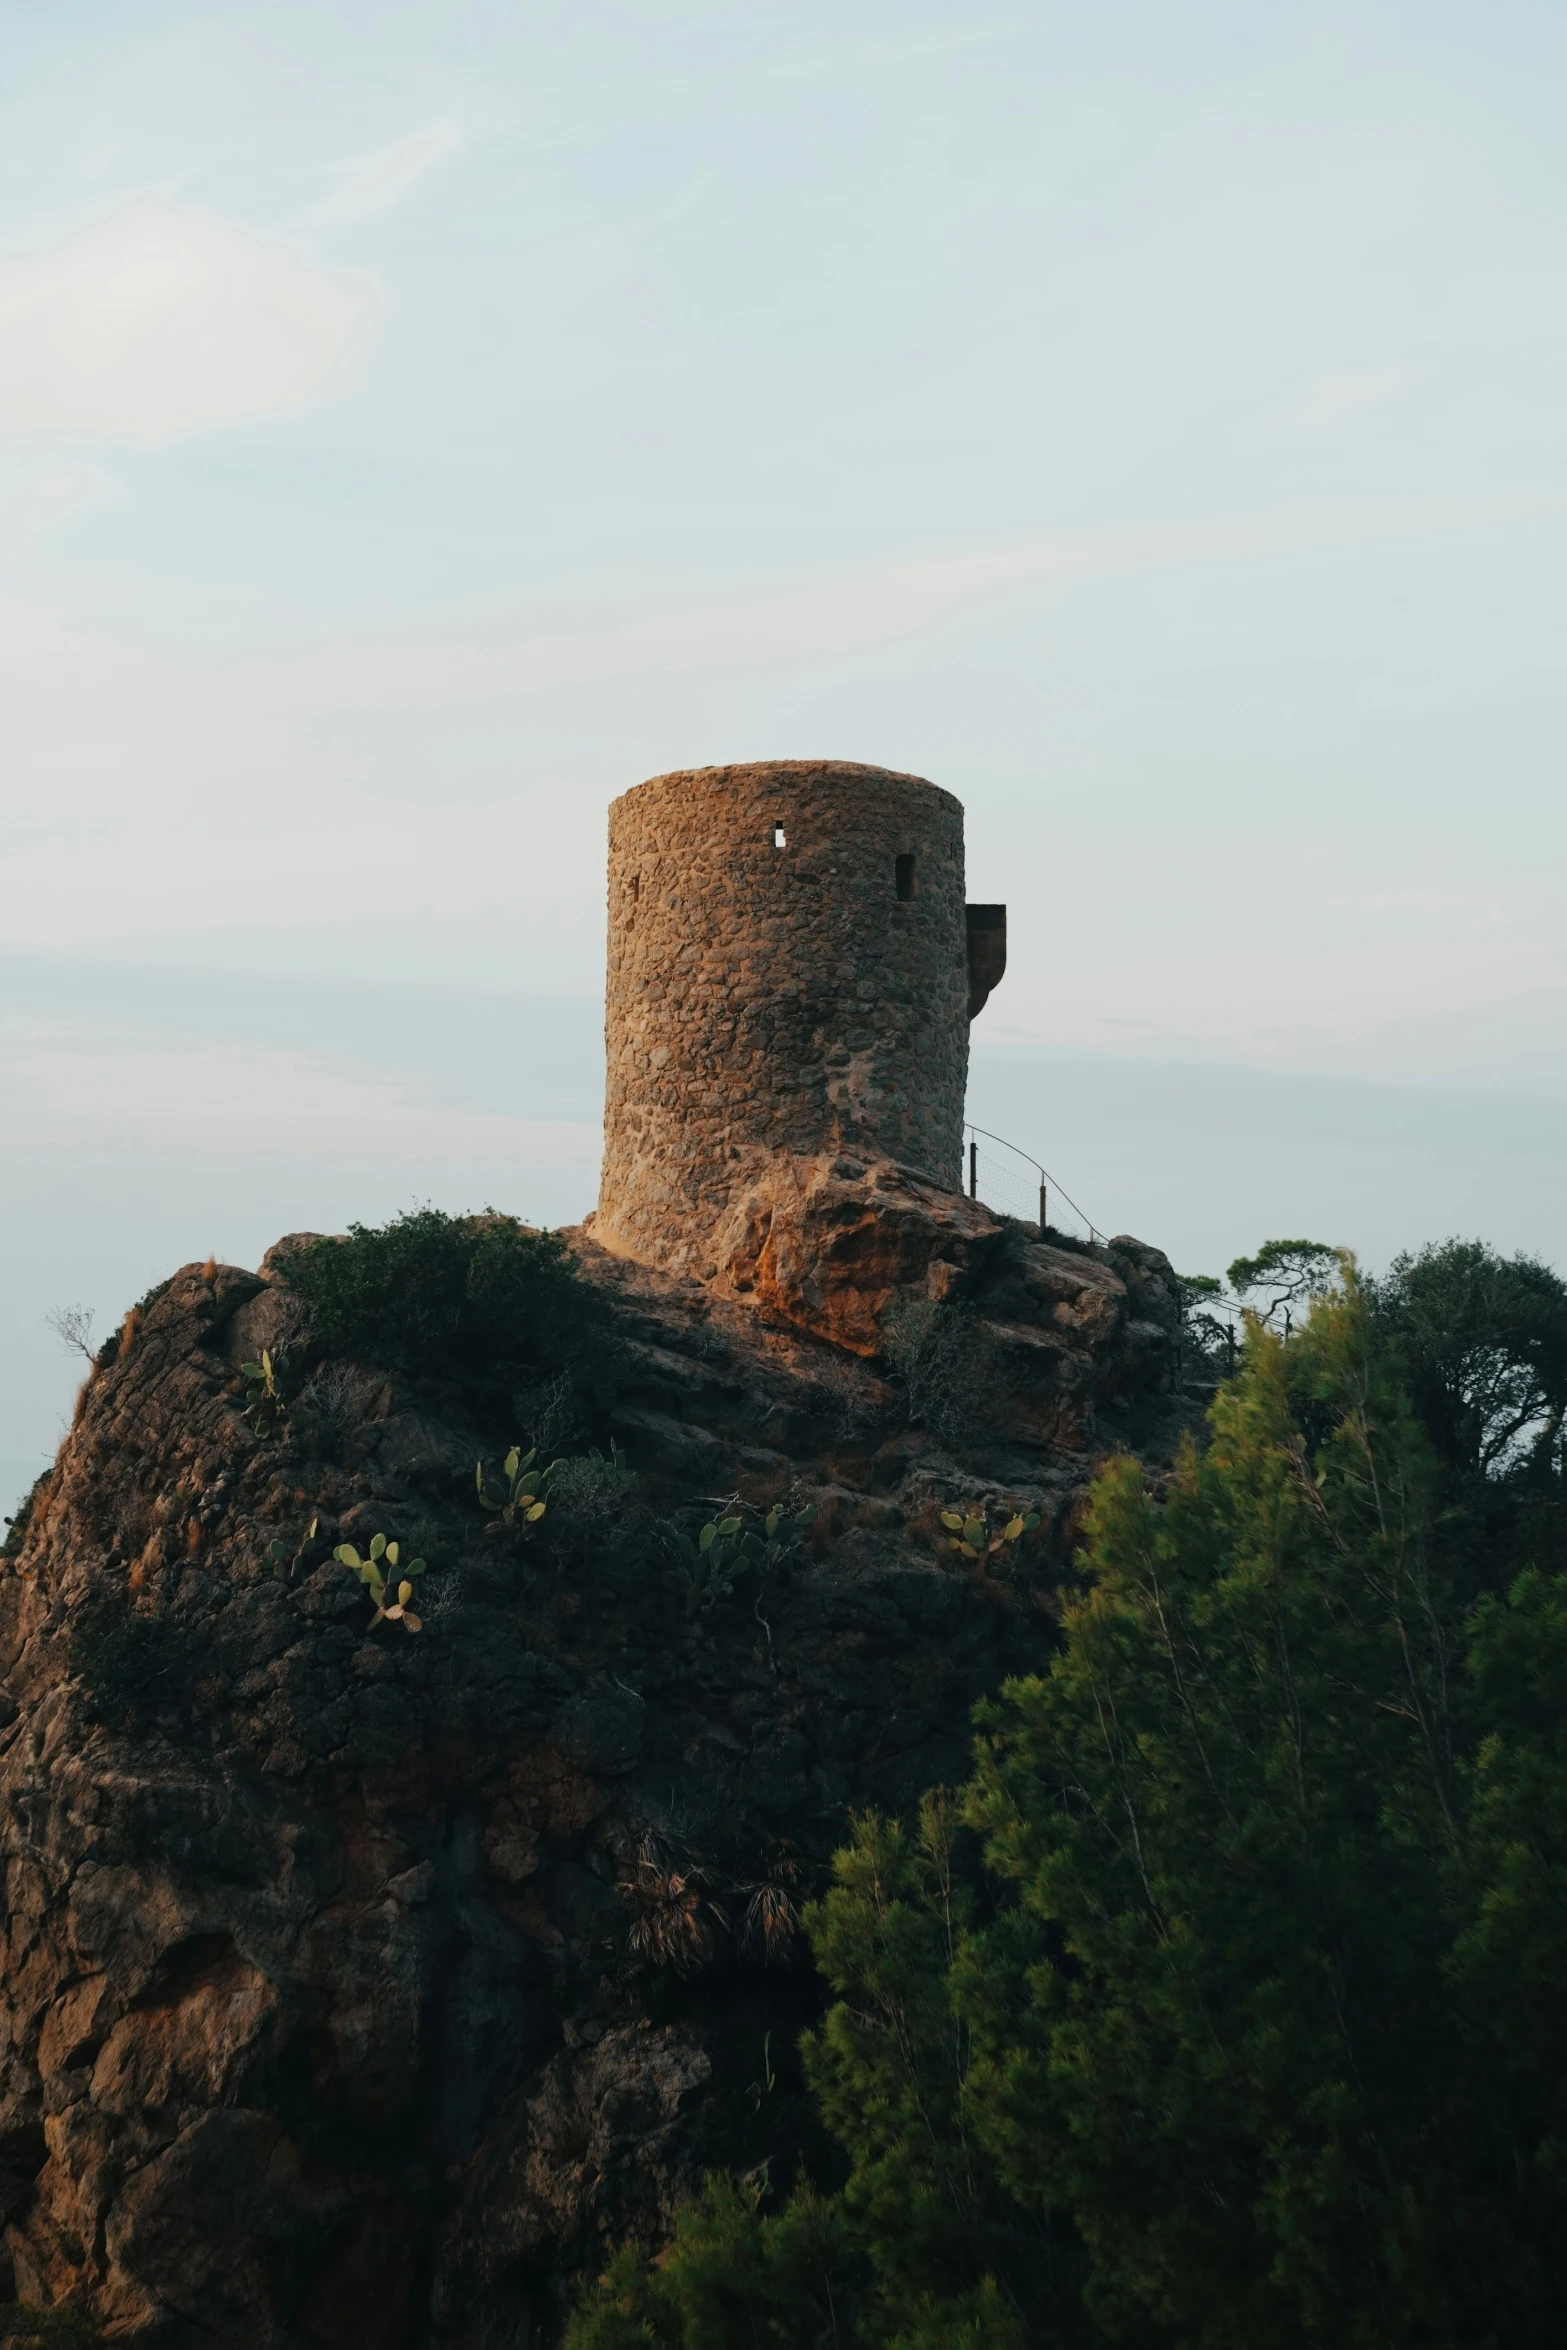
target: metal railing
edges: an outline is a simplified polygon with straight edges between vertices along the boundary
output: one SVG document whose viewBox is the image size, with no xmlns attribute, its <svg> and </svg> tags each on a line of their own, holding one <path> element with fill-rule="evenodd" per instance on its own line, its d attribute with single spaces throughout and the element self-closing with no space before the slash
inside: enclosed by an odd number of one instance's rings
<svg viewBox="0 0 1567 2350">
<path fill-rule="evenodd" d="M 1048 1170 L 1030 1152 L 970 1122 L 965 1129 L 967 1140 L 967 1185 L 969 1196 L 999 1212 L 1026 1222 L 1037 1221 L 1041 1235 L 1048 1226 L 1051 1194 L 1055 1194 L 1085 1227 L 1090 1242 L 1102 1241 L 1105 1237 Z M 1011 1164 L 980 1148 L 982 1140 L 1011 1155 Z M 1032 1171 L 1025 1176 L 1023 1166 Z"/>
</svg>

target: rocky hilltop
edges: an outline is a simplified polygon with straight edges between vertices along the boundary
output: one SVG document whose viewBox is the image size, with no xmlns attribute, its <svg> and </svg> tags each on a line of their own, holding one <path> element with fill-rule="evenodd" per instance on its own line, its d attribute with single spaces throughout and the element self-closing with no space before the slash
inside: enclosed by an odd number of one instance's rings
<svg viewBox="0 0 1567 2350">
<path fill-rule="evenodd" d="M 711 1279 L 671 1280 L 569 1237 L 600 1338 L 586 1374 L 536 1385 L 509 1414 L 419 1367 L 328 1344 L 280 1246 L 259 1271 L 188 1265 L 133 1314 L 95 1366 L 56 1466 L 12 1531 L 0 1584 L 0 1830 L 4 1860 L 0 2187 L 12 2291 L 149 2350 L 208 2344 L 507 2350 L 554 2340 L 574 2279 L 629 2229 L 652 2234 L 706 2168 L 823 2164 L 790 2053 L 816 1996 L 795 1924 L 855 1806 L 903 1807 L 964 1768 L 975 1698 L 1050 1652 L 1051 1608 L 1093 1457 L 1116 1443 L 1166 1455 L 1180 1421 L 1178 1290 L 1162 1255 L 1128 1239 L 1087 1250 L 997 1218 L 899 1171 L 827 1159 L 740 1204 Z M 333 1552 L 382 1535 L 427 1558 L 411 1632 Z M 1037 1510 L 1039 1532 L 977 1563 L 953 1552 L 941 1509 Z M 565 1458 L 541 1521 L 507 1508 L 506 1444 L 529 1433 Z"/>
</svg>

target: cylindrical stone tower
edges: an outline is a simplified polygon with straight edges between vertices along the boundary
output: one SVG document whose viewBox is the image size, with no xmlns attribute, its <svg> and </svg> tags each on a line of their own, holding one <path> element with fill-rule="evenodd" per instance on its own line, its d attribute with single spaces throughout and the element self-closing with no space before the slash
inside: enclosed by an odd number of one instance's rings
<svg viewBox="0 0 1567 2350">
<path fill-rule="evenodd" d="M 766 1161 L 835 1151 L 897 1161 L 949 1187 L 959 1188 L 971 993 L 961 803 L 926 780 L 848 762 L 780 761 L 668 773 L 625 793 L 610 809 L 605 1155 L 594 1236 L 610 1248 L 659 1265 L 700 1267 L 705 1245 L 740 1186 Z"/>
</svg>

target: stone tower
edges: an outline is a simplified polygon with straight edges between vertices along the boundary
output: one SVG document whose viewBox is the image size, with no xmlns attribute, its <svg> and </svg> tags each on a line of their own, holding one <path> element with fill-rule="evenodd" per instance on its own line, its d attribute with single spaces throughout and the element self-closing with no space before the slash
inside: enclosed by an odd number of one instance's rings
<svg viewBox="0 0 1567 2350">
<path fill-rule="evenodd" d="M 625 793 L 610 808 L 605 1152 L 594 1238 L 611 1249 L 667 1268 L 707 1272 L 711 1239 L 739 1189 L 777 1160 L 839 1153 L 901 1165 L 949 1189 L 959 1188 L 969 1021 L 1005 967 L 1005 908 L 964 906 L 963 807 L 952 795 L 919 778 L 848 762 L 778 761 L 668 773 Z"/>
</svg>

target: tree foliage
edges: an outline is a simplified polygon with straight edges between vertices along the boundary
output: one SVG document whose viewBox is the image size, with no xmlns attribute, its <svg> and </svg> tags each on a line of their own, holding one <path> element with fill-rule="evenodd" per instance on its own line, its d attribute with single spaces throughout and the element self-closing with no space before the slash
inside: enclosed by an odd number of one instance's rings
<svg viewBox="0 0 1567 2350">
<path fill-rule="evenodd" d="M 819 2030 L 802 2044 L 806 2076 L 828 2126 L 853 2159 L 841 2205 L 853 2239 L 870 2259 L 876 2286 L 862 2314 L 863 2338 L 912 2347 L 968 2339 L 994 2350 L 1021 2340 L 1014 2303 L 1032 2293 L 1034 2277 L 1048 2270 L 1049 2224 L 1002 2191 L 969 2093 L 973 2054 L 971 2019 L 954 1993 L 954 1970 L 971 1945 L 975 1917 L 974 1867 L 960 1868 L 956 1846 L 959 1822 L 948 1795 L 927 1796 L 914 1834 L 872 1815 L 857 1821 L 852 1843 L 836 1857 L 833 1888 L 805 1916 L 817 1964 L 838 1997 Z"/>
<path fill-rule="evenodd" d="M 1212 1275 L 1176 1275 L 1182 1315 L 1181 1336 L 1184 1368 L 1215 1380 L 1233 1365 L 1238 1335 L 1238 1316 L 1230 1302 L 1223 1297 L 1224 1284 Z"/>
<path fill-rule="evenodd" d="M 1331 1286 L 1339 1272 L 1339 1252 L 1322 1243 L 1304 1239 L 1267 1241 L 1254 1256 L 1237 1258 L 1227 1269 L 1227 1279 L 1237 1297 L 1250 1300 L 1261 1321 L 1271 1322 L 1282 1310 L 1287 1317 Z"/>
<path fill-rule="evenodd" d="M 655 2262 L 636 2247 L 623 2247 L 574 2317 L 568 2338 L 573 2350 L 727 2350 L 820 2350 L 849 2340 L 850 2249 L 840 2212 L 808 2187 L 798 2188 L 777 2214 L 763 2218 L 760 2190 L 718 2175 L 678 2216 L 669 2246 Z"/>
<path fill-rule="evenodd" d="M 1240 1367 L 1162 1491 L 1125 1459 L 1097 1479 L 1080 1586 L 1062 1597 L 1061 1646 L 1048 1672 L 1010 1684 L 983 1712 L 975 1775 L 956 1799 L 930 1798 L 916 1829 L 864 1818 L 808 1925 L 835 2002 L 804 2050 L 808 2077 L 848 2166 L 840 2192 L 808 2207 L 830 2253 L 780 2316 L 721 2301 L 722 2224 L 749 2291 L 791 2293 L 798 2207 L 725 2204 L 716 2185 L 658 2260 L 624 2254 L 617 2291 L 641 2332 L 573 2332 L 577 2350 L 647 2342 L 741 2350 L 753 2341 L 1222 2350 L 1542 2350 L 1562 2339 L 1567 2300 L 1567 1577 L 1518 1553 L 1542 1523 L 1537 1443 L 1532 1499 L 1500 1541 L 1495 1518 L 1454 1508 L 1464 1477 L 1507 1478 L 1530 1396 L 1554 1409 L 1552 1292 L 1526 1260 L 1508 1268 L 1449 1249 L 1404 1262 L 1370 1299 L 1347 1264 L 1289 1343 L 1254 1323 Z M 1493 1317 L 1451 1318 L 1437 1299 L 1478 1292 Z M 697 2294 L 687 2256 L 701 2228 L 713 2261 Z"/>
<path fill-rule="evenodd" d="M 1396 1257 L 1385 1279 L 1370 1285 L 1373 1305 L 1387 1335 L 1400 1346 L 1417 1409 L 1446 1465 L 1470 1476 L 1492 1477 L 1533 1464 L 1554 1470 L 1567 1400 L 1567 1286 L 1553 1270 L 1526 1254 L 1505 1258 L 1478 1241 L 1451 1240 Z"/>
<path fill-rule="evenodd" d="M 1156 1502 L 1131 1461 L 1112 1465 L 1093 1498 L 1087 1592 L 1067 1609 L 1062 1652 L 1047 1676 L 1013 1685 L 986 1714 L 986 1742 L 967 1806 L 1025 1924 L 973 1942 L 963 1957 L 963 1997 L 981 2050 L 972 2092 L 1013 2196 L 1069 2214 L 1085 2245 L 1085 2315 L 1106 2338 L 1239 2345 L 1441 2339 L 1454 2311 L 1426 2239 L 1468 2192 L 1446 2150 L 1453 2076 L 1465 2069 L 1461 2022 L 1443 1988 L 1444 1893 L 1456 1855 L 1460 1798 L 1452 1622 L 1428 1555 L 1431 1463 L 1353 1289 L 1322 1308 L 1291 1348 L 1254 1331 L 1243 1376 L 1216 1401 L 1209 1447 L 1185 1454 L 1170 1495 Z M 1301 1419 L 1326 1418 L 1324 1441 L 1308 1445 Z"/>
</svg>

